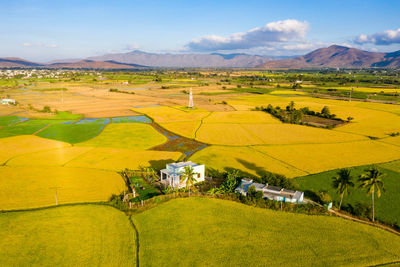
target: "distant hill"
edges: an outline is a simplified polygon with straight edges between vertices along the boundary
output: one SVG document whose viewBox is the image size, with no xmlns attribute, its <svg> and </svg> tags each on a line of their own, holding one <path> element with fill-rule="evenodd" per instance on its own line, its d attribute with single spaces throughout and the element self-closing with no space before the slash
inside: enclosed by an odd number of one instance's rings
<svg viewBox="0 0 400 267">
<path fill-rule="evenodd" d="M 400 51 L 389 53 L 382 53 L 372 52 L 336 45 L 325 48 L 321 48 L 311 52 L 303 56 L 292 58 L 271 61 L 261 64 L 256 67 L 263 68 L 319 68 L 323 67 L 346 68 L 360 68 L 379 67 L 396 68 L 400 67 Z"/>
<path fill-rule="evenodd" d="M 143 66 L 135 64 L 126 64 L 110 60 L 111 61 L 101 61 L 85 60 L 81 60 L 79 61 L 73 62 L 69 62 L 53 63 L 46 66 L 46 67 L 53 68 L 69 68 L 78 69 L 82 68 L 87 69 L 132 69 L 143 68 L 146 66 Z"/>
<path fill-rule="evenodd" d="M 70 59 L 56 60 L 46 63 L 37 63 L 18 58 L 0 58 L 0 68 L 22 68 L 43 67 L 47 68 L 96 69 L 134 69 L 150 67 L 169 67 L 173 68 L 192 67 L 215 68 L 257 68 L 274 69 L 285 68 L 289 69 L 300 68 L 371 68 L 375 67 L 388 68 L 400 68 L 400 50 L 389 53 L 384 53 L 372 52 L 336 45 L 325 48 L 321 48 L 311 52 L 303 56 L 289 57 L 278 57 L 270 56 L 250 55 L 242 53 L 224 54 L 220 53 L 202 54 L 167 54 L 149 53 L 137 50 L 126 53 L 122 53 L 108 54 L 101 56 L 90 57 L 86 59 Z"/>
<path fill-rule="evenodd" d="M 0 68 L 18 68 L 23 67 L 21 68 L 28 67 L 39 67 L 44 65 L 38 63 L 32 62 L 19 58 L 6 57 L 4 58 L 0 58 Z"/>
<path fill-rule="evenodd" d="M 223 54 L 219 53 L 205 54 L 167 54 L 149 53 L 137 50 L 126 53 L 108 54 L 102 56 L 90 57 L 87 59 L 102 61 L 108 61 L 110 60 L 127 64 L 138 64 L 153 67 L 254 67 L 272 60 L 276 59 L 276 57 L 268 57 L 238 53 L 234 54 Z"/>
</svg>

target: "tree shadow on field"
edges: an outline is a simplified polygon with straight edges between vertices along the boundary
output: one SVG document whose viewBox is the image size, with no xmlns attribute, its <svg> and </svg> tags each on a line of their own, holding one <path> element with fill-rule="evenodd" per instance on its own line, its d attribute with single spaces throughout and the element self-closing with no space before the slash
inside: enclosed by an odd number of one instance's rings
<svg viewBox="0 0 400 267">
<path fill-rule="evenodd" d="M 151 167 L 157 171 L 161 171 L 160 170 L 165 168 L 167 164 L 175 162 L 175 160 L 171 159 L 168 159 L 164 160 L 150 160 L 149 163 Z"/>
<path fill-rule="evenodd" d="M 246 168 L 249 169 L 254 170 L 258 176 L 262 176 L 270 174 L 272 172 L 268 172 L 264 167 L 258 166 L 255 164 L 242 159 L 236 158 L 236 160 Z"/>
</svg>

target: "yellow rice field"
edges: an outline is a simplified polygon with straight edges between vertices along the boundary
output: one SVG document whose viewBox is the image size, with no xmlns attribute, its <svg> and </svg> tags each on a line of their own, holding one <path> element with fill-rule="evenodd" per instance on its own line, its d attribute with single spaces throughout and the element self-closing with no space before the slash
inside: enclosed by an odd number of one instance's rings
<svg viewBox="0 0 400 267">
<path fill-rule="evenodd" d="M 207 167 L 222 170 L 229 168 L 235 168 L 240 169 L 243 171 L 254 175 L 261 174 L 266 171 L 287 175 L 287 177 L 293 177 L 306 175 L 307 173 L 291 166 L 285 163 L 275 159 L 261 152 L 250 147 L 238 147 L 216 146 L 210 146 L 194 154 L 190 159 L 191 161 L 206 164 Z"/>
<path fill-rule="evenodd" d="M 283 124 L 279 120 L 264 112 L 260 111 L 229 111 L 227 112 L 214 112 L 205 118 L 203 119 L 203 123 L 238 123 L 236 124 L 245 123 L 249 124 L 253 123 L 262 124 L 260 123 L 271 124 Z"/>
<path fill-rule="evenodd" d="M 209 112 L 204 110 L 198 109 L 184 109 L 181 107 L 172 107 L 162 106 L 164 107 L 160 107 L 138 108 L 133 110 L 147 115 L 154 119 L 157 123 L 172 122 L 187 121 L 200 120 L 209 114 Z"/>
<path fill-rule="evenodd" d="M 201 123 L 202 122 L 198 120 L 195 120 L 191 121 L 172 122 L 164 123 L 160 123 L 161 126 L 170 131 L 178 134 L 185 137 L 191 138 L 195 138 L 195 134 Z"/>
<path fill-rule="evenodd" d="M 79 147 L 73 146 L 75 147 L 68 147 L 62 148 L 43 151 L 39 151 L 34 153 L 26 154 L 15 157 L 8 162 L 7 161 L 7 166 L 61 166 L 72 160 L 80 155 L 91 152 L 90 151 L 95 148 L 91 147 Z"/>
<path fill-rule="evenodd" d="M 332 169 L 363 165 L 377 163 L 385 162 L 398 159 L 400 158 L 400 147 L 398 147 L 380 142 L 368 140 L 369 141 L 360 141 L 341 144 L 316 144 L 277 146 L 257 146 L 256 149 L 306 172 L 312 173 L 316 173 Z"/>
<path fill-rule="evenodd" d="M 362 136 L 319 128 L 292 124 L 244 124 L 203 124 L 198 131 L 197 139 L 200 141 L 213 144 L 228 145 L 246 145 L 269 144 L 289 144 L 312 143 L 337 143 L 361 140 L 366 140 L 367 138 Z"/>
<path fill-rule="evenodd" d="M 163 143 L 167 141 L 167 138 L 161 134 L 150 125 L 141 123 L 116 123 L 107 125 L 100 135 L 87 141 L 77 144 L 79 146 L 104 147 L 123 148 L 127 149 L 144 150 Z"/>
<path fill-rule="evenodd" d="M 182 154 L 179 152 L 157 151 L 138 151 L 125 149 L 109 148 L 96 148 L 87 153 L 79 156 L 68 162 L 65 166 L 68 167 L 72 167 L 91 168 L 108 170 L 119 171 L 126 168 L 133 169 L 138 169 L 140 165 L 148 166 L 150 165 L 159 168 L 164 168 L 166 163 L 174 162 L 180 158 Z"/>
<path fill-rule="evenodd" d="M 114 172 L 91 169 L 79 168 L 51 167 L 47 166 L 46 168 L 29 166 L 27 167 L 16 167 L 2 166 L 0 169 L 0 206 L 2 210 L 33 208 L 46 206 L 55 205 L 55 196 L 57 187 L 58 204 L 84 202 L 107 201 L 112 194 L 118 194 L 126 190 L 125 184 L 123 180 L 118 174 Z"/>
<path fill-rule="evenodd" d="M 0 163 L 4 164 L 5 162 L 13 157 L 24 154 L 31 153 L 38 151 L 48 150 L 66 147 L 72 146 L 70 144 L 58 141 L 51 140 L 29 135 L 20 135 L 22 136 L 17 136 L 5 138 L 0 138 Z"/>
</svg>

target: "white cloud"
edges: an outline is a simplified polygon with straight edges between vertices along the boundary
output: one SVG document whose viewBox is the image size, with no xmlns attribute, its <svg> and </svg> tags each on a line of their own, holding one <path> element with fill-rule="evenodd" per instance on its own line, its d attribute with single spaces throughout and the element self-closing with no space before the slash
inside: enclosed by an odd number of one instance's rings
<svg viewBox="0 0 400 267">
<path fill-rule="evenodd" d="M 52 48 L 56 48 L 59 47 L 55 44 L 51 44 L 35 43 L 31 43 L 27 42 L 22 44 L 24 45 L 22 46 L 27 47 L 39 47 Z"/>
<path fill-rule="evenodd" d="M 387 30 L 382 32 L 370 34 L 368 35 L 362 34 L 353 40 L 357 44 L 362 44 L 371 43 L 377 45 L 388 45 L 398 43 L 400 43 L 400 28 L 396 29 L 398 30 Z"/>
<path fill-rule="evenodd" d="M 303 40 L 309 28 L 308 22 L 303 22 L 291 19 L 281 21 L 271 22 L 262 27 L 255 28 L 244 33 L 235 33 L 227 37 L 213 35 L 201 37 L 190 42 L 185 47 L 186 49 L 192 51 L 210 51 L 225 50 L 246 49 L 258 47 L 268 46 L 275 43 L 279 43 L 296 40 Z"/>
<path fill-rule="evenodd" d="M 125 48 L 125 50 L 136 50 L 140 49 L 140 46 L 138 44 L 134 43 L 132 43 L 128 44 Z"/>
</svg>

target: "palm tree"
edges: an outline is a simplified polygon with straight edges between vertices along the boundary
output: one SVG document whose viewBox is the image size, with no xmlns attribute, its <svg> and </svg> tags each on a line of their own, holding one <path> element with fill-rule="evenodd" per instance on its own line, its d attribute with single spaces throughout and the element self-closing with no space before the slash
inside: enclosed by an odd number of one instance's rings
<svg viewBox="0 0 400 267">
<path fill-rule="evenodd" d="M 190 197 L 190 186 L 194 184 L 194 182 L 198 182 L 197 181 L 195 178 L 195 174 L 198 174 L 196 173 L 195 173 L 193 168 L 190 166 L 186 166 L 182 172 L 180 173 L 182 174 L 180 178 L 180 182 L 182 182 L 186 180 L 186 189 L 188 189 L 189 191 L 189 195 Z"/>
<path fill-rule="evenodd" d="M 337 192 L 340 196 L 339 210 L 340 210 L 342 203 L 344 194 L 348 194 L 349 192 L 348 191 L 350 187 L 354 187 L 354 183 L 351 180 L 352 178 L 350 169 L 342 169 L 338 171 L 337 176 L 332 178 L 333 180 L 332 186 L 337 190 Z"/>
<path fill-rule="evenodd" d="M 379 171 L 377 167 L 373 166 L 372 168 L 366 169 L 364 173 L 360 176 L 359 180 L 361 183 L 360 187 L 367 189 L 367 194 L 371 194 L 372 202 L 372 219 L 373 223 L 375 221 L 374 204 L 374 199 L 375 191 L 379 199 L 381 195 L 381 191 L 385 192 L 384 184 L 383 183 L 382 179 L 385 174 Z"/>
</svg>

